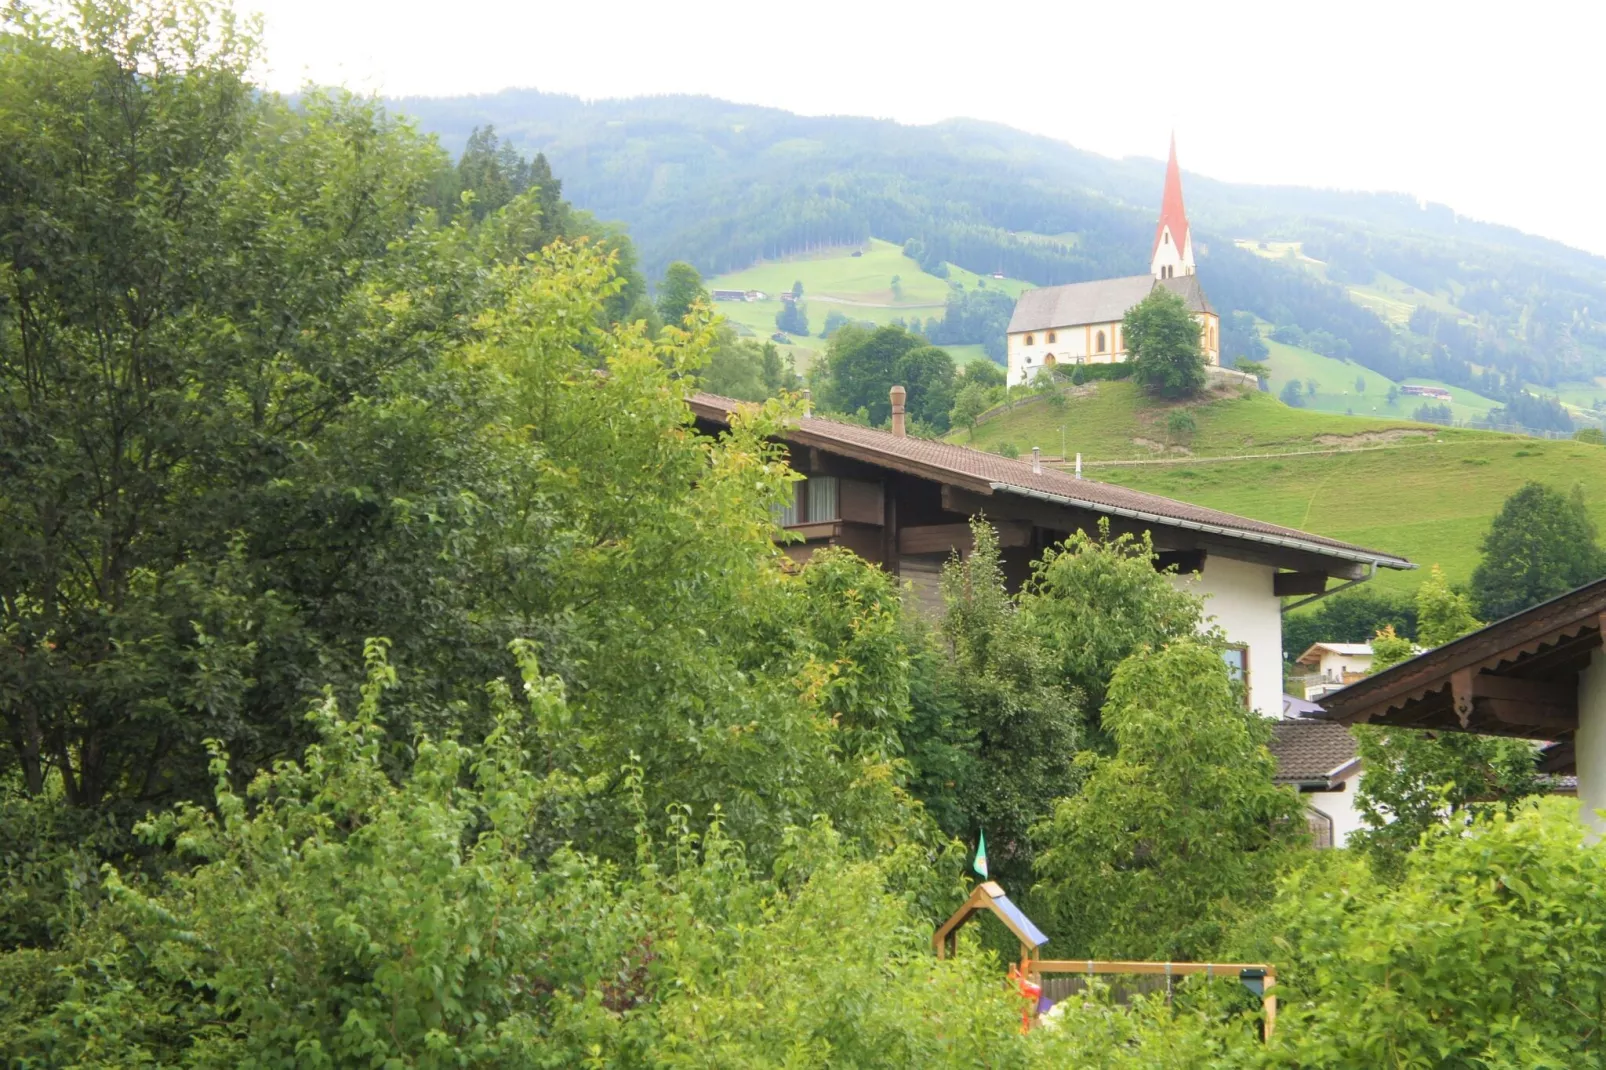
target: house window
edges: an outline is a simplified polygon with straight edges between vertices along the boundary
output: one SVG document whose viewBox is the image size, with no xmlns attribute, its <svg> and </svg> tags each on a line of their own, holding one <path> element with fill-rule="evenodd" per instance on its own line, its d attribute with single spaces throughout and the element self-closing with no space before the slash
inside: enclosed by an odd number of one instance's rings
<svg viewBox="0 0 1606 1070">
<path fill-rule="evenodd" d="M 1025 345 L 1030 346 L 1034 344 L 1034 336 L 1031 334 L 1027 334 L 1025 337 Z"/>
<path fill-rule="evenodd" d="M 1057 342 L 1056 333 L 1057 332 L 1051 331 L 1047 333 L 1047 341 L 1049 344 L 1053 344 Z"/>
<path fill-rule="evenodd" d="M 803 481 L 792 483 L 788 501 L 783 505 L 776 508 L 773 513 L 774 522 L 782 528 L 794 526 L 800 522 L 799 498 L 802 490 Z"/>
<path fill-rule="evenodd" d="M 1229 676 L 1234 683 L 1241 685 L 1245 706 L 1249 706 L 1249 653 L 1247 644 L 1228 644 L 1222 651 L 1222 657 L 1228 667 Z"/>
<path fill-rule="evenodd" d="M 1309 807 L 1305 810 L 1313 847 L 1319 849 L 1328 849 L 1334 847 L 1334 838 L 1333 817 L 1313 807 Z"/>
<path fill-rule="evenodd" d="M 839 487 L 837 477 L 817 476 L 807 479 L 807 519 L 809 523 L 818 523 L 839 520 Z"/>
<path fill-rule="evenodd" d="M 781 527 L 791 527 L 807 523 L 824 523 L 840 519 L 840 498 L 838 477 L 812 476 L 793 484 L 791 498 L 786 504 L 775 510 L 773 515 L 776 524 Z"/>
<path fill-rule="evenodd" d="M 1095 352 L 1100 353 L 1105 353 L 1107 348 L 1106 341 L 1106 335 L 1102 330 L 1096 333 L 1095 346 Z"/>
</svg>

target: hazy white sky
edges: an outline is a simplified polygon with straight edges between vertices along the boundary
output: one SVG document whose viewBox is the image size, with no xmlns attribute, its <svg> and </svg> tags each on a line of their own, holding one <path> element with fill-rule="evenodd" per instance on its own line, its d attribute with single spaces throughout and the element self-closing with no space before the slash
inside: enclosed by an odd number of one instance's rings
<svg viewBox="0 0 1606 1070">
<path fill-rule="evenodd" d="M 597 97 L 694 92 L 813 114 L 857 114 L 921 124 L 957 115 L 999 121 L 1104 154 L 1162 156 L 1174 126 L 1184 169 L 1227 180 L 1410 192 L 1472 216 L 1512 225 L 1606 255 L 1606 212 L 1592 208 L 1602 186 L 1606 0 L 1505 2 L 1414 0 L 1187 0 L 919 3 L 872 0 L 718 3 L 701 0 L 461 0 L 447 4 L 397 0 L 239 0 L 264 14 L 270 85 L 290 90 L 309 80 L 396 95 L 456 95 L 525 87 Z"/>
</svg>

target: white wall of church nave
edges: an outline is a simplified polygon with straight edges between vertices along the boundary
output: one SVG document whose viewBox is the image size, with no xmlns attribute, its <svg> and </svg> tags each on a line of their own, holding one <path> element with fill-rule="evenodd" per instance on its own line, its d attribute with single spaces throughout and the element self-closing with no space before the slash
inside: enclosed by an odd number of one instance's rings
<svg viewBox="0 0 1606 1070">
<path fill-rule="evenodd" d="M 1120 359 L 1122 352 L 1118 320 L 1106 323 L 1055 328 L 1050 331 L 1021 332 L 1009 335 L 1007 341 L 1009 383 L 1013 385 L 1030 380 L 1047 364 L 1047 358 L 1052 355 L 1056 364 L 1107 363 Z M 1101 331 L 1104 336 L 1104 352 L 1099 352 L 1098 338 Z"/>
</svg>

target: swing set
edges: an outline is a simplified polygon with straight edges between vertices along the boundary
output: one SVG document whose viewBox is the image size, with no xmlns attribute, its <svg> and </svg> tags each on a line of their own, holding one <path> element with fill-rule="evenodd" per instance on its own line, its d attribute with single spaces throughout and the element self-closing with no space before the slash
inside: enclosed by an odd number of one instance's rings
<svg viewBox="0 0 1606 1070">
<path fill-rule="evenodd" d="M 1261 998 L 1264 1016 L 1264 1038 L 1269 1040 L 1275 1028 L 1277 1007 L 1275 967 L 1262 963 L 1217 963 L 1039 959 L 1039 950 L 1049 939 L 1009 898 L 1000 885 L 990 879 L 977 885 L 962 905 L 933 933 L 933 947 L 938 959 L 946 959 L 956 952 L 958 929 L 985 910 L 998 918 L 1020 942 L 1020 961 L 1009 970 L 1024 996 L 1033 1001 L 1022 1022 L 1049 1008 L 1043 1006 L 1042 979 L 1049 974 L 1084 974 L 1089 984 L 1098 975 L 1163 975 L 1169 1001 L 1176 978 L 1201 974 L 1209 978 L 1235 976 L 1249 991 Z"/>
</svg>

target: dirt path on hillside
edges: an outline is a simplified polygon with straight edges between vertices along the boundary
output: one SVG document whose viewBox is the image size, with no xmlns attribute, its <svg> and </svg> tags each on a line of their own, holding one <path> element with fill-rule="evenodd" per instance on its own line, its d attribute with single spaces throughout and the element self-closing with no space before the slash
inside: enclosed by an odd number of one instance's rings
<svg viewBox="0 0 1606 1070">
<path fill-rule="evenodd" d="M 823 294 L 805 292 L 802 301 L 806 304 L 812 301 L 824 303 L 837 304 L 853 307 L 890 309 L 927 310 L 945 308 L 945 303 L 941 302 L 932 303 L 880 302 L 865 301 Z"/>
<path fill-rule="evenodd" d="M 1427 444 L 1422 442 L 1396 441 L 1391 443 L 1375 445 L 1236 455 L 1171 457 L 1121 460 L 1083 461 L 1083 468 L 1167 465 L 1188 465 L 1303 456 L 1326 456 L 1407 448 Z"/>
</svg>

